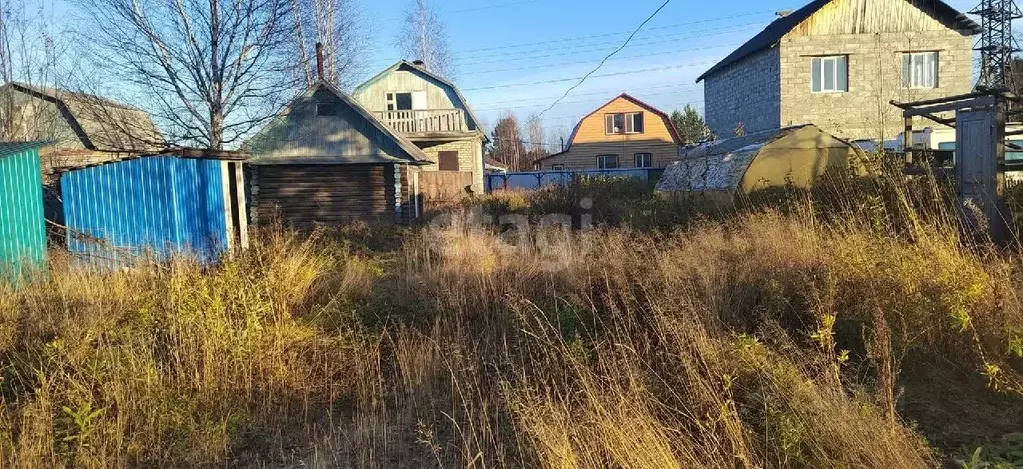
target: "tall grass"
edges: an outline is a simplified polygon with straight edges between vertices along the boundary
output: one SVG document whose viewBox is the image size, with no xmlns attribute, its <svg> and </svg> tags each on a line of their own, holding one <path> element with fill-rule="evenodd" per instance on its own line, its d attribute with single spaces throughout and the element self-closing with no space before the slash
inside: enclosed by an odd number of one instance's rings
<svg viewBox="0 0 1023 469">
<path fill-rule="evenodd" d="M 0 465 L 24 467 L 279 466 L 300 467 L 934 467 L 965 445 L 1021 429 L 1019 419 L 1003 418 L 1023 409 L 1023 316 L 1019 260 L 1009 251 L 962 239 L 947 217 L 930 216 L 910 192 L 874 192 L 875 199 L 808 195 L 778 211 L 760 209 L 705 218 L 681 215 L 677 203 L 649 199 L 647 218 L 607 218 L 591 231 L 538 230 L 517 238 L 457 217 L 449 227 L 385 236 L 371 227 L 303 237 L 277 228 L 260 234 L 252 250 L 211 268 L 181 260 L 122 272 L 84 273 L 57 259 L 49 276 L 0 291 Z M 590 187 L 536 195 L 571 207 Z M 539 204 L 523 197 L 524 210 Z M 962 423 L 949 428 L 950 415 Z"/>
</svg>

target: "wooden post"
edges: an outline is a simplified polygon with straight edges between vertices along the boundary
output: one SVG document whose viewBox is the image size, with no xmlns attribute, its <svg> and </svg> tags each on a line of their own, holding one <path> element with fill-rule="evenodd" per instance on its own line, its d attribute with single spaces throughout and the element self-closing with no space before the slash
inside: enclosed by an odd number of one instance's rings
<svg viewBox="0 0 1023 469">
<path fill-rule="evenodd" d="M 913 163 L 913 129 L 912 116 L 904 116 L 904 139 L 905 163 L 908 165 Z M 883 152 L 884 141 L 882 141 L 881 143 Z"/>
</svg>

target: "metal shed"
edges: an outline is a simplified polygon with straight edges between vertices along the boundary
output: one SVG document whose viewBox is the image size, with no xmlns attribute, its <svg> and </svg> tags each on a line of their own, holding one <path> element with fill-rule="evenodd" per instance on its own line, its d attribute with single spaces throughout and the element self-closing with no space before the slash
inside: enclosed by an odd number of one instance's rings
<svg viewBox="0 0 1023 469">
<path fill-rule="evenodd" d="M 731 203 L 734 194 L 787 186 L 808 188 L 820 177 L 831 171 L 854 169 L 858 171 L 862 168 L 858 160 L 860 153 L 852 144 L 831 135 L 810 124 L 758 132 L 742 136 L 710 142 L 681 150 L 681 159 L 667 168 L 655 188 L 662 192 L 694 192 Z"/>
<path fill-rule="evenodd" d="M 44 143 L 22 142 L 0 143 L 0 277 L 18 276 L 28 268 L 41 267 L 46 258 L 46 233 L 43 206 L 43 197 L 39 149 Z"/>
<path fill-rule="evenodd" d="M 247 241 L 240 157 L 226 152 L 181 151 L 112 162 L 69 171 L 61 175 L 60 182 L 68 250 L 78 258 L 96 267 L 113 267 L 130 263 L 141 256 L 152 256 L 160 260 L 172 255 L 188 255 L 204 262 L 216 260 L 224 252 L 236 246 L 245 247 Z"/>
</svg>

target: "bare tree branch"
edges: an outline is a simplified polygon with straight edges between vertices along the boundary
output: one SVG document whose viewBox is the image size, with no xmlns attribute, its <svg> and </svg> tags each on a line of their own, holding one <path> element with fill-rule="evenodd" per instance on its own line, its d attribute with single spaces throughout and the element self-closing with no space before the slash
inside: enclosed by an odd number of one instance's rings
<svg viewBox="0 0 1023 469">
<path fill-rule="evenodd" d="M 401 28 L 396 37 L 395 43 L 405 58 L 423 61 L 426 68 L 431 71 L 452 80 L 456 71 L 449 49 L 445 27 L 437 11 L 432 4 L 428 4 L 428 0 L 413 0 L 406 12 L 404 21 Z"/>
<path fill-rule="evenodd" d="M 298 82 L 295 78 L 291 19 L 293 0 L 79 0 L 89 19 L 89 29 L 80 35 L 88 39 L 94 61 L 141 95 L 156 120 L 164 125 L 170 143 L 221 149 L 244 138 L 272 117 L 284 102 L 293 95 Z"/>
</svg>

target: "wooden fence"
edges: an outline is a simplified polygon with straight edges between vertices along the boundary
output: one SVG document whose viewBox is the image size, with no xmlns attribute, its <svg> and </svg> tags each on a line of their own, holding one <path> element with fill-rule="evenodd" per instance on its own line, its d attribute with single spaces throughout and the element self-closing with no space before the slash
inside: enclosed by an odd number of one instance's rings
<svg viewBox="0 0 1023 469">
<path fill-rule="evenodd" d="M 419 173 L 419 183 L 418 192 L 421 196 L 424 209 L 428 210 L 440 208 L 458 203 L 464 197 L 468 195 L 465 188 L 472 185 L 473 179 L 471 172 L 457 171 L 424 171 Z"/>
</svg>

